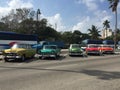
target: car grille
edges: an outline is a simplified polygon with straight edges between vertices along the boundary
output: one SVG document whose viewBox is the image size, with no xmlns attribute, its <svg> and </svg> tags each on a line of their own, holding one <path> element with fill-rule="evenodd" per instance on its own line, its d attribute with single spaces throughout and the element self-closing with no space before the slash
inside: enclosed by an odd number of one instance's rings
<svg viewBox="0 0 120 90">
<path fill-rule="evenodd" d="M 72 53 L 83 53 L 79 51 L 75 51 L 77 52 L 69 52 Z"/>
<path fill-rule="evenodd" d="M 55 53 L 45 52 L 40 53 L 43 55 L 50 55 Z"/>
<path fill-rule="evenodd" d="M 14 53 L 5 53 L 5 55 L 10 56 L 16 56 L 18 54 Z"/>
</svg>

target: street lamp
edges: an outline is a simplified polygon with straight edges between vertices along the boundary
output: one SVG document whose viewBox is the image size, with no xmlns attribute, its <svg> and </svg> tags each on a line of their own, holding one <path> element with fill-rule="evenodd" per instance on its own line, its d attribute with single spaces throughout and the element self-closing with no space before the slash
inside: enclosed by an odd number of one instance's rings
<svg viewBox="0 0 120 90">
<path fill-rule="evenodd" d="M 41 15 L 40 9 L 37 9 L 36 18 L 36 32 L 37 34 L 38 27 L 39 21 L 38 23 L 39 17 L 40 13 Z"/>
<path fill-rule="evenodd" d="M 38 34 L 38 27 L 39 21 L 38 23 L 39 17 L 40 13 L 41 15 L 40 9 L 37 9 L 36 18 L 36 34 Z M 37 46 L 36 51 L 38 54 L 38 48 Z"/>
<path fill-rule="evenodd" d="M 38 16 L 41 14 L 40 9 L 37 9 L 37 16 L 36 14 L 37 17 L 36 18 L 38 22 Z"/>
</svg>

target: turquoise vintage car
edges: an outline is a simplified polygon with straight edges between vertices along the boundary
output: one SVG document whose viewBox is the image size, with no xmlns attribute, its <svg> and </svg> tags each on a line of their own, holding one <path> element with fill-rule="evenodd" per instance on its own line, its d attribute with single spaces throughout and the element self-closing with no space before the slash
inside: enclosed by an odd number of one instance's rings
<svg viewBox="0 0 120 90">
<path fill-rule="evenodd" d="M 58 45 L 44 45 L 42 49 L 38 50 L 39 58 L 45 59 L 43 58 L 48 57 L 52 57 L 56 59 L 59 55 L 60 57 L 61 49 L 56 46 Z"/>
<path fill-rule="evenodd" d="M 78 44 L 70 44 L 69 51 L 69 56 L 78 55 L 87 56 L 87 54 L 85 50 L 81 48 L 82 47 Z"/>
</svg>

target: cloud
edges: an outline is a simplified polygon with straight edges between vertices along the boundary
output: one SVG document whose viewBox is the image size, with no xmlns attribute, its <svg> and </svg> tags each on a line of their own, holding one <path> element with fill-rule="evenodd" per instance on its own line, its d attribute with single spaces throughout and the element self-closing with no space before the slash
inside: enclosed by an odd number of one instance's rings
<svg viewBox="0 0 120 90">
<path fill-rule="evenodd" d="M 66 29 L 66 28 L 63 24 L 62 18 L 60 14 L 58 12 L 57 14 L 53 15 L 55 16 L 47 17 L 43 15 L 43 17 L 44 17 L 48 20 L 48 24 L 52 26 L 52 28 L 56 29 L 58 31 L 65 31 Z"/>
<path fill-rule="evenodd" d="M 120 1 L 118 5 L 118 11 L 117 9 L 119 15 L 120 13 Z"/>
<path fill-rule="evenodd" d="M 24 7 L 28 8 L 32 8 L 34 6 L 29 2 L 25 2 L 24 0 L 24 2 L 21 0 L 13 0 L 9 2 L 8 3 L 8 7 L 13 8 L 24 8 Z"/>
<path fill-rule="evenodd" d="M 82 21 L 78 22 L 77 24 L 73 26 L 72 31 L 76 30 L 80 30 L 82 32 L 86 32 L 87 30 L 88 25 L 89 27 L 90 17 L 88 16 L 86 17 L 84 17 Z"/>
<path fill-rule="evenodd" d="M 83 19 L 73 26 L 72 30 L 76 30 L 77 29 L 81 31 L 82 32 L 86 33 L 89 28 L 91 28 L 91 25 L 95 25 L 96 26 L 100 29 L 104 28 L 103 27 L 103 23 L 105 20 L 109 20 L 111 23 L 113 18 L 114 18 L 113 15 L 111 15 L 108 11 L 104 10 L 100 10 L 102 9 L 98 8 L 99 4 L 97 3 L 102 3 L 106 1 L 104 0 L 98 0 L 100 1 L 96 0 L 77 0 L 77 3 L 80 4 L 84 4 L 86 6 L 93 16 L 89 15 L 91 16 L 84 16 L 80 18 L 84 18 Z M 113 25 L 110 27 L 113 28 Z"/>
<path fill-rule="evenodd" d="M 100 2 L 104 2 L 106 0 L 100 0 Z"/>
<path fill-rule="evenodd" d="M 102 10 L 99 10 L 94 13 L 95 17 L 101 20 L 102 22 L 106 20 L 111 20 L 112 18 L 112 17 L 106 10 L 100 11 Z"/>
<path fill-rule="evenodd" d="M 62 19 L 61 15 L 58 13 L 52 16 L 47 17 L 43 15 L 42 18 L 46 18 L 47 19 L 49 24 L 54 28 L 58 30 L 56 31 L 68 31 L 73 30 L 71 31 L 78 30 L 79 30 L 83 33 L 87 33 L 87 30 L 93 25 L 97 26 L 99 29 L 100 30 L 102 30 L 103 26 L 103 22 L 106 20 L 107 20 L 111 21 L 113 17 L 106 11 L 104 10 L 105 11 L 99 10 L 93 13 L 95 15 L 92 17 L 88 16 L 84 16 L 80 18 L 82 19 L 77 23 L 74 25 L 70 27 L 65 26 Z"/>
<path fill-rule="evenodd" d="M 75 30 L 79 30 L 84 33 L 86 33 L 89 28 L 91 28 L 92 24 L 93 25 L 97 26 L 99 30 L 102 30 L 103 26 L 103 23 L 106 19 L 107 20 L 111 21 L 113 17 L 110 15 L 108 14 L 110 13 L 106 13 L 108 12 L 104 10 L 104 11 L 99 10 L 95 12 L 93 17 L 88 16 L 84 17 L 80 17 L 83 19 L 72 27 L 73 32 Z"/>
<path fill-rule="evenodd" d="M 3 7 L 0 7 L 0 18 L 3 16 L 7 15 L 12 9 L 21 8 L 33 8 L 33 6 L 31 2 L 29 1 L 24 1 L 23 3 L 23 0 L 11 0 L 9 1 L 5 4 L 8 4 Z"/>
<path fill-rule="evenodd" d="M 76 2 L 79 4 L 85 4 L 89 10 L 93 11 L 97 9 L 98 9 L 98 7 L 96 3 L 97 0 L 77 0 Z"/>
<path fill-rule="evenodd" d="M 119 15 L 120 17 L 120 1 L 118 5 L 118 11 L 117 9 L 118 13 L 118 28 L 120 28 L 120 23 L 119 19 L 120 21 Z"/>
</svg>

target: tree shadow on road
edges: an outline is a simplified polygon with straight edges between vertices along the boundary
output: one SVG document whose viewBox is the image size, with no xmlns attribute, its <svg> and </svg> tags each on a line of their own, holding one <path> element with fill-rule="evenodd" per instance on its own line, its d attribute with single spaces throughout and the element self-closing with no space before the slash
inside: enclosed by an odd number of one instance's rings
<svg viewBox="0 0 120 90">
<path fill-rule="evenodd" d="M 80 72 L 91 76 L 95 76 L 99 79 L 106 80 L 119 79 L 120 79 L 120 72 L 112 72 L 108 71 L 94 70 L 83 70 Z"/>
<path fill-rule="evenodd" d="M 10 69 L 15 69 L 19 70 L 17 69 L 21 70 L 19 69 L 32 70 L 39 70 L 44 71 L 59 72 L 63 72 L 67 73 L 66 72 L 71 73 L 75 73 L 82 74 L 80 73 L 85 74 L 90 76 L 94 76 L 98 78 L 97 79 L 105 80 L 109 80 L 120 79 L 120 72 L 110 71 L 95 70 L 83 70 L 85 69 L 81 70 L 76 70 L 62 69 L 51 69 L 47 68 L 46 70 L 46 68 L 42 68 L 42 67 L 38 65 L 39 66 L 25 67 L 21 67 L 7 66 L 0 66 L 0 68 L 5 68 L 9 70 Z"/>
</svg>

